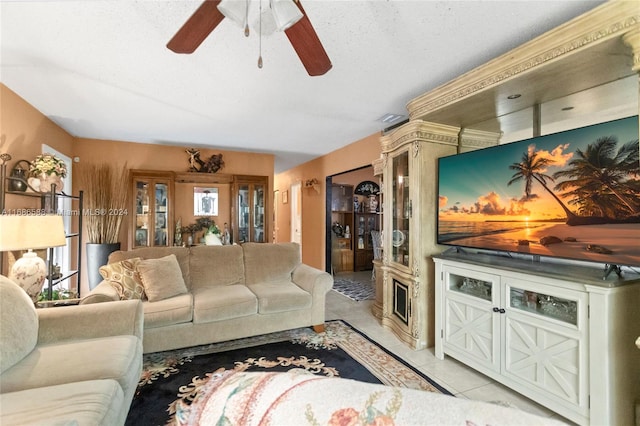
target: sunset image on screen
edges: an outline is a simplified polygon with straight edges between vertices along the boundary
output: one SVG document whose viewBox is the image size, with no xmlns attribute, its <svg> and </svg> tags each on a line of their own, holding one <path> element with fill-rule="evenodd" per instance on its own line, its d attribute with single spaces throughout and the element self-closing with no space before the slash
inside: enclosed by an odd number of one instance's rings
<svg viewBox="0 0 640 426">
<path fill-rule="evenodd" d="M 615 253 L 620 264 L 640 264 L 640 190 L 640 179 L 638 129 L 638 116 L 624 119 L 443 158 L 439 160 L 438 241 L 447 244 L 503 250 L 513 250 L 597 260 L 609 259 Z M 561 244 L 541 244 L 543 237 L 549 237 L 542 242 L 554 241 Z"/>
</svg>

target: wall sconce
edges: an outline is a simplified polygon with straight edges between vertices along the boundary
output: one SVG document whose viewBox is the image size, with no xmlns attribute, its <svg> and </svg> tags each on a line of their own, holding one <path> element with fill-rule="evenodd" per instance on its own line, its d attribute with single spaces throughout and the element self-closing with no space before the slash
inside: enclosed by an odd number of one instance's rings
<svg viewBox="0 0 640 426">
<path fill-rule="evenodd" d="M 305 188 L 311 188 L 315 190 L 317 192 L 316 193 L 320 194 L 320 186 L 319 181 L 315 178 L 304 181 L 306 182 L 305 183 Z"/>
</svg>

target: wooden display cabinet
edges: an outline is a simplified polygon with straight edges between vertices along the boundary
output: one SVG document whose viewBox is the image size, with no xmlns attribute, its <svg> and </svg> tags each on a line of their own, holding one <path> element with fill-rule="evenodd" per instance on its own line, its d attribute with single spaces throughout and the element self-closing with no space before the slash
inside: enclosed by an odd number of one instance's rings
<svg viewBox="0 0 640 426">
<path fill-rule="evenodd" d="M 332 226 L 331 231 L 332 238 L 331 243 L 332 250 L 331 255 L 332 268 L 334 273 L 353 271 L 354 266 L 353 227 L 353 185 L 332 184 L 331 189 L 331 222 Z"/>
<path fill-rule="evenodd" d="M 437 157 L 455 154 L 459 128 L 436 125 L 417 120 L 404 125 L 381 139 L 384 166 L 383 177 L 384 206 L 383 229 L 383 309 L 381 323 L 400 339 L 414 349 L 422 349 L 433 345 L 433 309 L 434 293 L 433 264 L 429 256 L 439 251 L 433 238 L 436 222 L 436 187 L 425 183 L 436 181 Z"/>
<path fill-rule="evenodd" d="M 371 270 L 373 267 L 374 254 L 373 247 L 373 241 L 371 231 L 379 231 L 379 218 L 377 213 L 356 213 L 354 224 L 354 245 L 355 257 L 354 266 L 356 271 Z"/>
<path fill-rule="evenodd" d="M 257 242 L 262 243 L 266 242 L 269 234 L 269 221 L 271 217 L 269 213 L 268 203 L 266 197 L 268 185 L 268 177 L 264 176 L 254 176 L 234 175 L 233 193 L 232 197 L 233 201 L 232 212 L 232 241 L 237 243 L 252 242 Z"/>
<path fill-rule="evenodd" d="M 132 204 L 132 222 L 130 240 L 130 247 L 134 248 L 143 247 L 162 247 L 171 246 L 173 241 L 173 232 L 174 214 L 173 201 L 174 179 L 173 172 L 159 171 L 131 170 Z"/>
</svg>

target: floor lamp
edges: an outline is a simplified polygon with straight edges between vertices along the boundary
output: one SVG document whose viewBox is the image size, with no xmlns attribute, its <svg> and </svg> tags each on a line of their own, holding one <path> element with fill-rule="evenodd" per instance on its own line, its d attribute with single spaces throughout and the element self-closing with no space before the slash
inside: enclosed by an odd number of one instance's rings
<svg viewBox="0 0 640 426">
<path fill-rule="evenodd" d="M 28 250 L 21 258 L 16 260 L 9 273 L 9 278 L 25 290 L 32 300 L 36 303 L 48 273 L 45 262 L 31 250 L 44 249 L 66 245 L 66 239 L 62 215 L 28 215 L 0 215 L 0 251 Z"/>
</svg>

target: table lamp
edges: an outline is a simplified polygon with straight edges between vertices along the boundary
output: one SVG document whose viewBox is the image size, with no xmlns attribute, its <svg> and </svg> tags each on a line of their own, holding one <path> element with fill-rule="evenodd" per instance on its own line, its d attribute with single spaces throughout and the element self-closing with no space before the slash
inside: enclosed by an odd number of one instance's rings
<svg viewBox="0 0 640 426">
<path fill-rule="evenodd" d="M 8 276 L 27 292 L 35 304 L 43 286 L 44 281 L 47 275 L 47 268 L 45 263 L 33 250 L 66 245 L 66 238 L 62 216 L 56 215 L 0 215 L 0 251 L 28 250 L 21 258 L 16 260 Z"/>
</svg>

